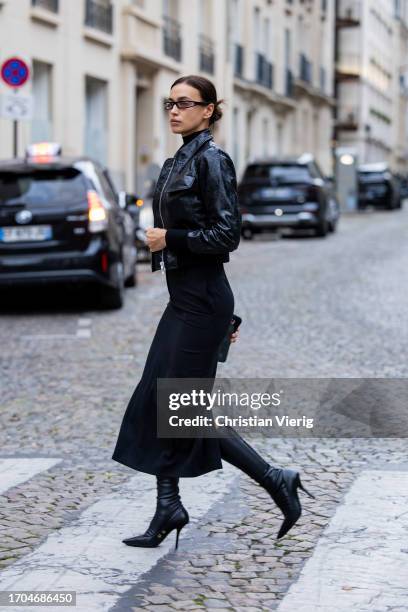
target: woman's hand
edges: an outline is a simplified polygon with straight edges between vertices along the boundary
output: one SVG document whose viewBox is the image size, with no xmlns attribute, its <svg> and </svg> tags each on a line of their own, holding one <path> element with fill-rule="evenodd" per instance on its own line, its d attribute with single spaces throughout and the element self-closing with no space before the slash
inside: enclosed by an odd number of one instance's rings
<svg viewBox="0 0 408 612">
<path fill-rule="evenodd" d="M 231 343 L 236 342 L 238 338 L 239 332 L 239 328 L 238 326 L 237 330 L 230 335 L 230 339 Z"/>
<path fill-rule="evenodd" d="M 167 231 L 166 229 L 149 227 L 146 230 L 146 238 L 147 244 L 151 252 L 159 251 L 166 247 L 165 235 Z"/>
</svg>

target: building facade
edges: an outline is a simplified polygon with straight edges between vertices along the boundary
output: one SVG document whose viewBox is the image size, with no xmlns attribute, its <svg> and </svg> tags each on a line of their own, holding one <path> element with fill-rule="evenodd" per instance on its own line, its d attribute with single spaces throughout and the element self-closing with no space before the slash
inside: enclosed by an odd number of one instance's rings
<svg viewBox="0 0 408 612">
<path fill-rule="evenodd" d="M 34 119 L 19 123 L 18 148 L 20 156 L 28 143 L 46 139 L 61 142 L 64 154 L 89 154 L 109 166 L 119 187 L 143 193 L 146 180 L 156 176 L 162 164 L 182 143 L 181 137 L 171 133 L 162 103 L 175 79 L 184 74 L 203 74 L 215 83 L 219 97 L 225 100 L 223 120 L 214 125 L 214 137 L 233 157 L 239 177 L 248 160 L 263 156 L 313 153 L 326 173 L 332 171 L 332 116 L 334 105 L 334 0 L 0 0 L 0 62 L 17 54 L 31 65 L 32 77 L 21 91 L 34 96 Z M 13 125 L 3 116 L 0 120 L 0 159 L 12 156 Z M 0 83 L 0 95 L 7 92 L 7 86 Z"/>
<path fill-rule="evenodd" d="M 356 151 L 360 163 L 387 161 L 393 169 L 406 173 L 408 157 L 407 139 L 408 85 L 408 5 L 407 0 L 337 0 L 335 49 L 335 94 L 338 102 L 335 123 L 335 133 L 334 138 L 338 145 L 350 147 Z"/>
</svg>

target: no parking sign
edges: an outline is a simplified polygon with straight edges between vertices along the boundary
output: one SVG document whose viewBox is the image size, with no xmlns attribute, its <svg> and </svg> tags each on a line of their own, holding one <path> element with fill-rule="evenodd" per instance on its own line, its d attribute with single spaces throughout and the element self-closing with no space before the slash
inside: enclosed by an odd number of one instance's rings
<svg viewBox="0 0 408 612">
<path fill-rule="evenodd" d="M 30 70 L 28 66 L 25 61 L 20 58 L 16 57 L 11 57 L 4 62 L 1 67 L 1 77 L 4 82 L 11 87 L 16 88 L 23 86 L 29 78 L 30 74 Z"/>
<path fill-rule="evenodd" d="M 32 101 L 30 97 L 24 96 L 20 96 L 17 92 L 18 88 L 22 87 L 28 80 L 30 76 L 30 71 L 29 67 L 25 61 L 18 57 L 10 57 L 2 63 L 0 74 L 3 82 L 14 89 L 14 93 L 7 96 L 3 96 L 1 107 L 1 115 L 13 119 L 13 146 L 14 156 L 17 157 L 17 128 L 18 126 L 17 119 L 29 119 L 31 115 L 31 107 Z"/>
</svg>

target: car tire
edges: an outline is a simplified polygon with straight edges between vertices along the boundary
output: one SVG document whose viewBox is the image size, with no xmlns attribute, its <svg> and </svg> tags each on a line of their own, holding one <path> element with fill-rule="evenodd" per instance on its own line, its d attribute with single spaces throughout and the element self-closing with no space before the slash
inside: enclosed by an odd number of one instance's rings
<svg viewBox="0 0 408 612">
<path fill-rule="evenodd" d="M 315 236 L 320 237 L 325 237 L 327 234 L 329 229 L 329 225 L 327 219 L 322 219 L 316 227 L 315 230 Z"/>
<path fill-rule="evenodd" d="M 135 263 L 133 267 L 133 270 L 131 275 L 127 277 L 124 284 L 126 288 L 136 287 L 137 285 L 137 264 Z"/>
<path fill-rule="evenodd" d="M 101 288 L 101 292 L 100 301 L 102 308 L 110 310 L 119 309 L 124 305 L 124 300 L 125 284 L 123 270 L 123 263 L 118 261 L 116 272 L 117 281 L 115 287 L 105 287 Z"/>
<path fill-rule="evenodd" d="M 328 228 L 330 233 L 335 233 L 337 228 L 337 222 L 333 221 L 329 223 L 329 228 Z"/>
</svg>

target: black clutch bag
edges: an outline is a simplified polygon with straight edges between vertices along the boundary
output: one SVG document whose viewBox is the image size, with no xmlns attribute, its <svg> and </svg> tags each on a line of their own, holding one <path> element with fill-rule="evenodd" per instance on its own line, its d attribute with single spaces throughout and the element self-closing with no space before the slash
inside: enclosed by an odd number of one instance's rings
<svg viewBox="0 0 408 612">
<path fill-rule="evenodd" d="M 218 359 L 219 362 L 224 362 L 226 361 L 231 342 L 230 338 L 231 334 L 236 332 L 242 321 L 242 318 L 235 314 L 233 314 L 233 317 L 229 325 L 226 335 L 222 341 L 219 348 Z"/>
</svg>

